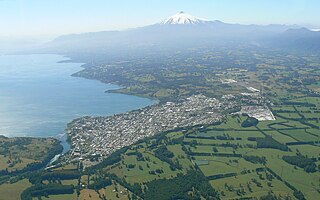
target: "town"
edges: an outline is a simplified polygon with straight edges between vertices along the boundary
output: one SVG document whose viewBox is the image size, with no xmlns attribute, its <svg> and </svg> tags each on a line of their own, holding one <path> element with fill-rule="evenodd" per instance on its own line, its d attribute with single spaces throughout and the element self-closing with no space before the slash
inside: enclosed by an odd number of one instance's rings
<svg viewBox="0 0 320 200">
<path fill-rule="evenodd" d="M 189 97 L 176 102 L 159 103 L 142 109 L 106 117 L 85 117 L 77 119 L 70 123 L 68 128 L 67 133 L 71 141 L 72 150 L 68 156 L 70 160 L 78 160 L 83 161 L 85 167 L 96 163 L 91 161 L 93 157 L 98 158 L 97 163 L 112 153 L 116 150 L 135 143 L 141 139 L 152 136 L 159 133 L 177 128 L 194 126 L 199 125 L 213 124 L 223 120 L 224 114 L 227 110 L 235 110 L 241 107 L 238 102 L 245 101 L 250 104 L 255 103 L 261 103 L 263 98 L 257 93 L 258 100 L 245 95 L 241 95 L 240 101 L 233 95 L 225 95 L 219 100 L 215 98 L 210 98 L 200 94 Z M 265 116 L 269 116 L 271 111 L 267 108 L 256 110 L 258 115 Z"/>
<path fill-rule="evenodd" d="M 221 111 L 223 103 L 214 98 L 208 98 L 203 95 L 195 95 L 177 103 L 169 102 L 162 104 L 158 104 L 134 111 L 107 117 L 85 117 L 74 121 L 68 130 L 68 134 L 71 139 L 72 151 L 71 156 L 79 158 L 81 160 L 87 157 L 91 157 L 96 155 L 103 156 L 109 155 L 117 149 L 133 144 L 139 140 L 156 134 L 161 132 L 179 127 L 195 126 L 201 124 L 211 124 L 222 119 Z"/>
</svg>

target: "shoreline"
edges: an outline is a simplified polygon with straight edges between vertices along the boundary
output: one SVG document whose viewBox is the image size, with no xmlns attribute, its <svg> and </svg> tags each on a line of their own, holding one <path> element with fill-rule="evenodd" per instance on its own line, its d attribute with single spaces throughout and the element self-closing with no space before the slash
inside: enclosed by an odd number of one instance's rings
<svg viewBox="0 0 320 200">
<path fill-rule="evenodd" d="M 87 64 L 88 66 L 88 64 L 84 62 L 80 62 L 74 59 L 67 55 L 57 54 L 43 54 L 39 53 L 41 54 L 17 54 L 19 55 L 50 55 L 61 56 L 62 60 L 58 61 L 56 61 L 56 64 L 63 63 L 68 63 L 79 64 L 78 69 L 78 70 L 67 76 L 71 76 L 75 78 L 80 78 L 88 80 L 96 81 L 105 85 L 113 86 L 112 87 L 112 89 L 105 90 L 104 93 L 121 94 L 121 95 L 132 96 L 147 99 L 151 101 L 149 105 L 138 108 L 130 109 L 112 114 L 102 115 L 85 115 L 78 117 L 73 118 L 67 122 L 65 124 L 63 133 L 59 133 L 55 135 L 32 135 L 34 134 L 27 135 L 23 135 L 1 134 L 5 137 L 12 138 L 21 138 L 25 137 L 30 138 L 53 138 L 58 140 L 63 147 L 63 152 L 62 150 L 61 155 L 63 155 L 67 153 L 72 147 L 71 143 L 68 140 L 68 134 L 66 131 L 68 128 L 68 124 L 79 118 L 86 117 L 86 116 L 97 117 L 106 117 L 124 113 L 141 109 L 157 104 L 159 101 L 158 99 L 154 99 L 149 97 L 117 92 L 117 90 L 124 88 L 125 86 L 118 85 L 114 83 L 110 82 L 110 83 L 103 82 L 97 79 L 92 79 L 81 76 L 79 76 L 75 75 L 84 69 Z"/>
</svg>

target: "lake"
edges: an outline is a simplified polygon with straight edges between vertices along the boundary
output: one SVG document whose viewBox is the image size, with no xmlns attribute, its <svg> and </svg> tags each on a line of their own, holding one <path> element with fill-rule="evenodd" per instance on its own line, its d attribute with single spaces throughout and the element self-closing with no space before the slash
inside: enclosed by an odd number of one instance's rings
<svg viewBox="0 0 320 200">
<path fill-rule="evenodd" d="M 66 126 L 72 119 L 84 116 L 102 116 L 111 115 L 137 109 L 156 103 L 149 99 L 129 95 L 110 93 L 105 93 L 106 90 L 117 89 L 118 86 L 110 84 L 104 84 L 100 82 L 71 76 L 74 73 L 81 70 L 82 63 L 59 63 L 59 61 L 67 60 L 67 58 L 57 55 L 4 55 L 0 57 L 0 135 L 11 136 L 26 136 L 43 137 L 63 135 Z"/>
</svg>

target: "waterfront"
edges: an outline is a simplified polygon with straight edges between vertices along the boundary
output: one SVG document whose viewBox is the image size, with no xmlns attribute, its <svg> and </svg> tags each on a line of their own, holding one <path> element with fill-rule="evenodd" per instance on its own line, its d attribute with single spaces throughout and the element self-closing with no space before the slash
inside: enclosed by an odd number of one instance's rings
<svg viewBox="0 0 320 200">
<path fill-rule="evenodd" d="M 106 116 L 144 107 L 155 103 L 151 100 L 134 96 L 110 93 L 104 91 L 118 88 L 118 86 L 109 84 L 104 84 L 97 81 L 74 77 L 70 76 L 81 69 L 81 63 L 59 63 L 59 61 L 68 60 L 62 56 L 56 55 L 6 55 L 0 57 L 0 135 L 13 136 L 56 137 L 60 134 L 64 133 L 67 123 L 78 117 L 87 116 Z"/>
</svg>

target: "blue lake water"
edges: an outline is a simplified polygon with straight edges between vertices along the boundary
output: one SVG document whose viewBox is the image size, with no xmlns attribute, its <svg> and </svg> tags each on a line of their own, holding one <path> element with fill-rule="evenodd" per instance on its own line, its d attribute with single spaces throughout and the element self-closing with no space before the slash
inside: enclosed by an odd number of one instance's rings
<svg viewBox="0 0 320 200">
<path fill-rule="evenodd" d="M 57 63 L 67 59 L 62 56 L 56 55 L 5 55 L 0 57 L 0 135 L 13 136 L 32 136 L 39 137 L 56 136 L 63 133 L 68 122 L 75 118 L 88 115 L 93 116 L 106 116 L 144 107 L 155 103 L 152 100 L 129 95 L 105 93 L 106 90 L 115 89 L 119 87 L 109 84 L 104 84 L 94 80 L 89 80 L 82 78 L 72 77 L 71 75 L 76 72 L 81 70 L 81 63 Z"/>
</svg>

